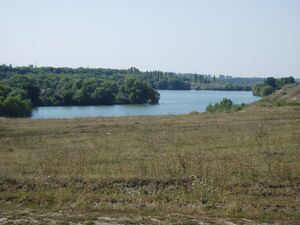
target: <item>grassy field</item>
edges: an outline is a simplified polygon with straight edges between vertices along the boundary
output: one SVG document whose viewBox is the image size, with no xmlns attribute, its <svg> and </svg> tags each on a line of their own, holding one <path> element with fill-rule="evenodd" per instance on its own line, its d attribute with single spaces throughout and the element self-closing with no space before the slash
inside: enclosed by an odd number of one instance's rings
<svg viewBox="0 0 300 225">
<path fill-rule="evenodd" d="M 0 119 L 0 225 L 2 216 L 4 223 L 16 218 L 23 218 L 33 214 L 36 220 L 48 224 L 44 212 L 53 213 L 52 217 L 56 217 L 57 223 L 65 224 L 72 223 L 95 224 L 99 216 L 119 218 L 118 223 L 137 224 L 200 224 L 206 222 L 210 224 L 228 224 L 232 223 L 247 224 L 265 222 L 285 224 L 300 224 L 300 106 L 285 106 L 283 107 L 250 107 L 243 111 L 232 113 L 195 113 L 183 116 L 169 116 L 106 118 L 94 118 L 67 120 Z"/>
</svg>

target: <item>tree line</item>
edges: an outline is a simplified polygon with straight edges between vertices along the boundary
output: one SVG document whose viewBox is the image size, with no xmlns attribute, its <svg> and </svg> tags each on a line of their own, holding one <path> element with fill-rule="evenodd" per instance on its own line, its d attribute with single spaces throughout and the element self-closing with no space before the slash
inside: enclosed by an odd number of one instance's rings
<svg viewBox="0 0 300 225">
<path fill-rule="evenodd" d="M 134 76 L 141 79 L 149 82 L 155 89 L 168 90 L 187 90 L 191 89 L 190 83 L 188 77 L 175 73 L 164 72 L 158 71 L 149 71 L 143 72 L 134 67 L 127 69 L 115 69 L 93 68 L 71 68 L 63 67 L 59 68 L 51 67 L 35 67 L 31 65 L 26 67 L 14 67 L 10 65 L 0 65 L 0 79 L 6 79 L 14 75 L 42 74 L 47 75 L 79 75 L 83 77 L 94 77 L 113 80 L 114 81 L 119 81 L 130 75 Z"/>
<path fill-rule="evenodd" d="M 0 65 L 0 79 L 4 79 L 16 74 L 26 75 L 27 74 L 46 74 L 69 75 L 94 76 L 101 78 L 108 78 L 116 81 L 120 80 L 129 75 L 133 75 L 149 82 L 154 88 L 162 90 L 190 90 L 191 88 L 207 90 L 250 90 L 252 85 L 256 83 L 261 83 L 261 78 L 244 78 L 232 77 L 224 79 L 220 76 L 218 79 L 215 75 L 210 75 L 186 73 L 179 73 L 156 71 L 146 71 L 144 72 L 134 67 L 127 69 L 116 69 L 94 68 L 72 68 L 62 67 L 58 68 L 54 67 L 36 67 L 32 65 L 20 67 L 14 67 L 10 65 Z"/>
<path fill-rule="evenodd" d="M 197 90 L 209 90 L 226 91 L 250 91 L 252 90 L 252 86 L 250 85 L 244 85 L 228 83 L 227 84 L 217 85 L 206 85 L 202 87 L 200 86 L 198 86 L 194 89 Z"/>
</svg>

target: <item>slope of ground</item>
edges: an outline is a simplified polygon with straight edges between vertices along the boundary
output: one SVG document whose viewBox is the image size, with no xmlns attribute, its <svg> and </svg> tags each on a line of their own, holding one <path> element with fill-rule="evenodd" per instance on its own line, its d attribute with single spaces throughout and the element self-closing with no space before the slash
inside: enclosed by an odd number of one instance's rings
<svg viewBox="0 0 300 225">
<path fill-rule="evenodd" d="M 275 106 L 294 105 L 300 105 L 300 84 L 296 83 L 297 84 L 291 84 L 284 87 L 273 94 L 272 95 L 265 98 L 260 102 L 262 105 L 266 105 L 266 106 L 270 105 Z"/>
</svg>

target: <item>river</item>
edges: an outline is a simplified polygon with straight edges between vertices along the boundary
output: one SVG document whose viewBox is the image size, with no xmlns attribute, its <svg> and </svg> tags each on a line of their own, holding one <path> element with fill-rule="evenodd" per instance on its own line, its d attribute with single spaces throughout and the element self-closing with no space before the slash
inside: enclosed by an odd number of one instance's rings
<svg viewBox="0 0 300 225">
<path fill-rule="evenodd" d="M 141 105 L 124 105 L 102 106 L 64 106 L 42 107 L 34 108 L 32 116 L 33 119 L 72 118 L 78 118 L 102 116 L 128 116 L 151 115 L 170 115 L 187 114 L 193 112 L 203 112 L 206 110 L 206 106 L 210 103 L 216 103 L 220 101 L 224 98 L 229 98 L 235 103 L 250 103 L 259 100 L 260 98 L 252 95 L 252 91 L 198 91 L 194 90 L 186 91 L 160 90 L 160 103 L 156 105 L 143 104 Z"/>
</svg>

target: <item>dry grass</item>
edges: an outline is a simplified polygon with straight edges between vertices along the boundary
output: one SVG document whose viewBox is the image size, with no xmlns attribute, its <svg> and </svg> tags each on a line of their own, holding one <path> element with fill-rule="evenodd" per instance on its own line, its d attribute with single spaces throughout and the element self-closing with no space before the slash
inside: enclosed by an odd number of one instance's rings
<svg viewBox="0 0 300 225">
<path fill-rule="evenodd" d="M 174 213 L 189 215 L 193 217 L 210 217 L 229 218 L 233 221 L 245 218 L 260 221 L 299 221 L 300 213 L 300 107 L 263 108 L 233 113 L 225 113 L 209 114 L 205 113 L 182 116 L 110 118 L 97 118 L 66 120 L 0 119 L 0 206 L 2 210 L 32 208 L 41 208 L 54 210 L 67 209 L 126 214 L 164 215 Z"/>
</svg>

